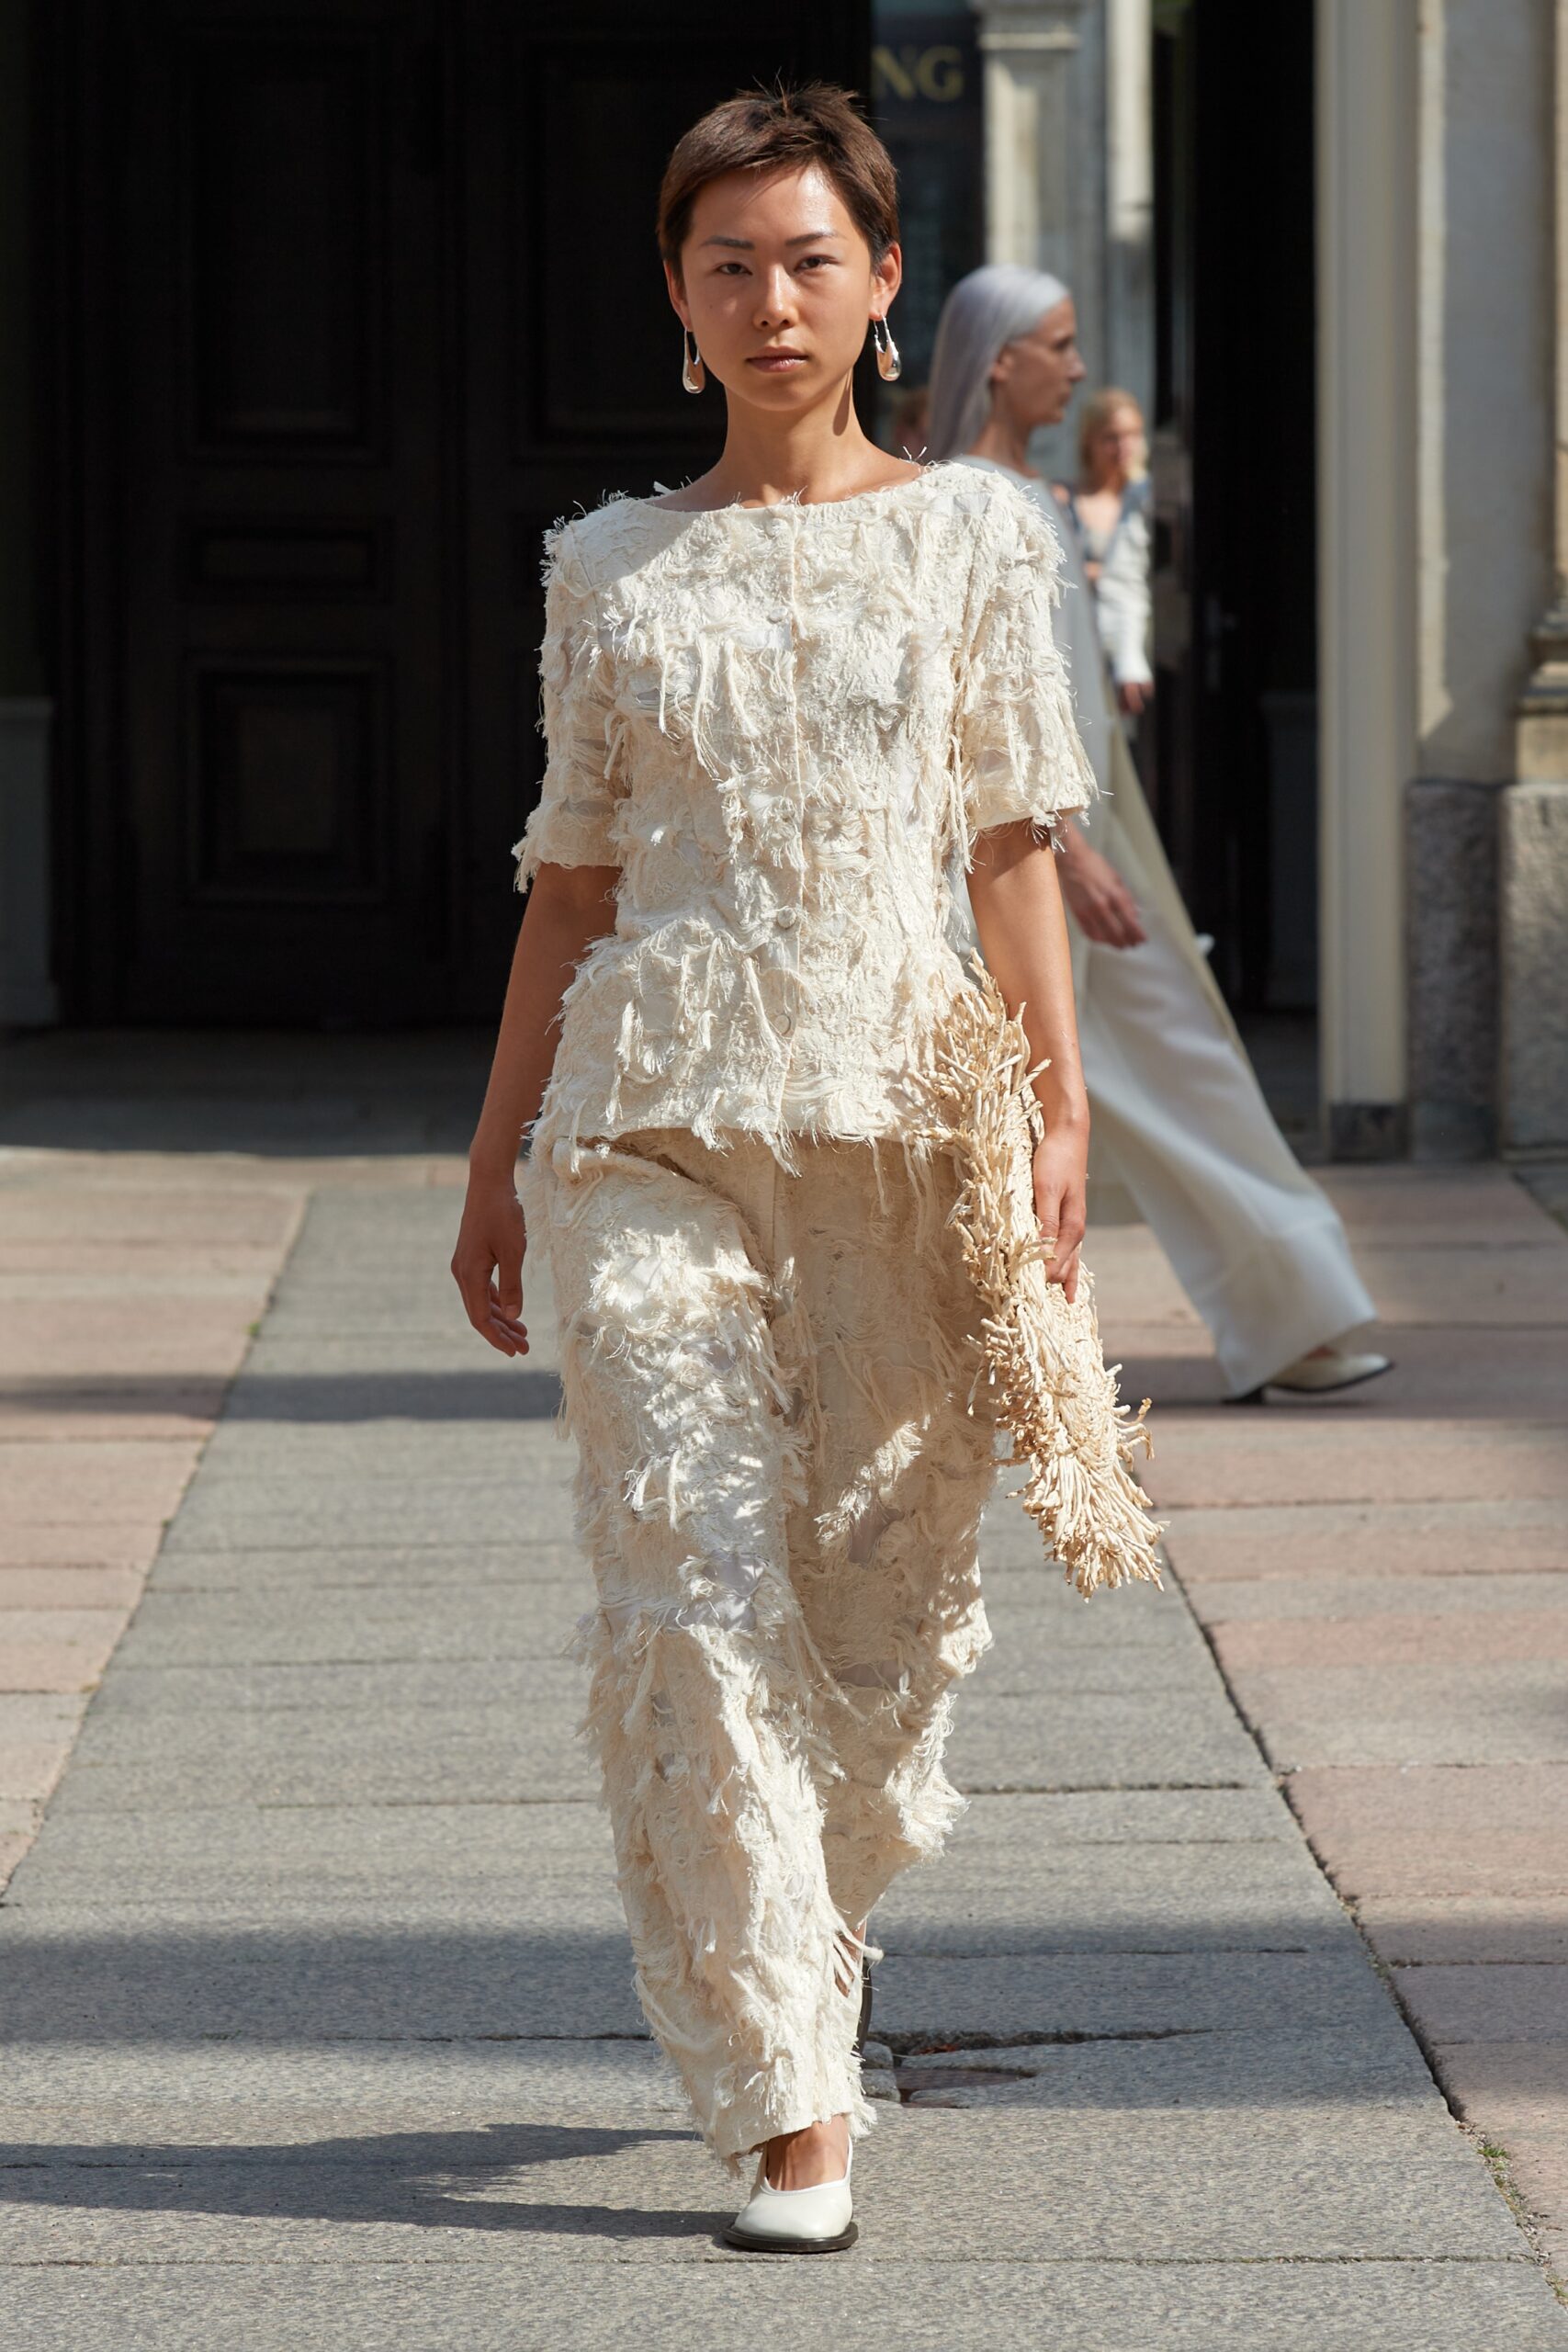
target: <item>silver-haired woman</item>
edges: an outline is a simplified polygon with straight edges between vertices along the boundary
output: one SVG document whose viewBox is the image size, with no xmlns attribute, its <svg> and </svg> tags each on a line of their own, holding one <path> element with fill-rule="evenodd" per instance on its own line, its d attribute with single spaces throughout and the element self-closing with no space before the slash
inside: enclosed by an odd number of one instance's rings
<svg viewBox="0 0 1568 2352">
<path fill-rule="evenodd" d="M 1028 438 L 1038 426 L 1060 423 L 1084 374 L 1069 289 L 1052 275 L 998 264 L 975 270 L 952 290 L 941 317 L 930 377 L 929 449 L 1018 486 L 1049 529 L 1066 589 L 1054 617 L 1070 671 L 1076 723 L 1104 796 L 1062 833 L 1061 884 L 1073 922 L 1073 961 L 1084 1069 L 1095 1121 L 1094 1175 L 1124 1184 L 1209 1329 L 1232 1396 L 1254 1396 L 1270 1385 L 1314 1396 L 1342 1390 L 1390 1369 L 1388 1357 L 1347 1342 L 1375 1314 L 1335 1210 L 1297 1163 L 1273 1121 L 1175 886 L 1107 686 L 1089 589 L 1076 543 L 1049 487 L 1029 463 Z"/>
</svg>

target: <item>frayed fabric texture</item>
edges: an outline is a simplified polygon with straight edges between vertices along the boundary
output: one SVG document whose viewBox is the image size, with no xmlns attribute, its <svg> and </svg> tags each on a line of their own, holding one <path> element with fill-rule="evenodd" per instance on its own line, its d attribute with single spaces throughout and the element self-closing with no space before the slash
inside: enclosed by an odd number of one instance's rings
<svg viewBox="0 0 1568 2352">
<path fill-rule="evenodd" d="M 932 1067 L 926 1109 L 930 1130 L 954 1153 L 961 1182 L 951 1217 L 981 1307 L 985 1383 L 994 1396 L 997 1419 L 1012 1441 L 1011 1461 L 1029 1469 L 1018 1497 L 1042 1531 L 1046 1553 L 1084 1597 L 1137 1579 L 1161 1583 L 1158 1545 L 1164 1524 L 1154 1520 L 1132 1466 L 1136 1446 L 1152 1453 L 1145 1419 L 1149 1399 L 1135 1413 L 1118 1400 L 1116 1367 L 1106 1367 L 1099 1336 L 1092 1275 L 1081 1267 L 1077 1298 L 1070 1305 L 1060 1284 L 1050 1281 L 1033 1199 L 1032 1156 L 1042 1125 L 1032 1091 L 1028 1037 L 979 956 L 971 965 L 976 983 L 954 1006 Z"/>
<path fill-rule="evenodd" d="M 564 994 L 559 1050 L 536 1133 L 541 1143 L 679 1125 L 712 1144 L 735 1132 L 764 1136 L 791 1165 L 795 1135 L 871 1137 L 897 1133 L 911 1108 L 908 1070 L 919 1067 L 964 974 L 950 941 L 952 880 L 985 829 L 1026 820 L 1043 831 L 1095 795 L 1052 624 L 1061 548 L 1030 497 L 1005 477 L 944 462 L 907 481 L 837 503 L 687 513 L 618 497 L 547 534 L 541 718 L 549 751 L 540 801 L 516 847 L 520 887 L 542 863 L 619 868 L 615 930 L 593 943 Z"/>
<path fill-rule="evenodd" d="M 964 1803 L 942 1770 L 953 1686 L 989 1644 L 978 1574 L 978 1524 L 996 1476 L 996 1430 L 985 1395 L 975 1294 L 948 1226 L 958 1185 L 951 1156 L 889 1144 L 803 1140 L 793 1175 L 764 1143 L 739 1136 L 713 1148 L 682 1130 L 653 1131 L 536 1153 L 522 1172 L 530 1252 L 547 1251 L 555 1284 L 567 1426 L 578 1445 L 578 1526 L 598 1591 L 574 1647 L 591 1672 L 583 1732 L 599 1758 L 644 2015 L 683 2083 L 703 2137 L 740 2179 L 748 2153 L 773 2135 L 845 2111 L 855 2137 L 874 2124 L 852 2046 L 861 1995 L 855 1930 L 901 1869 L 938 1849 Z"/>
</svg>

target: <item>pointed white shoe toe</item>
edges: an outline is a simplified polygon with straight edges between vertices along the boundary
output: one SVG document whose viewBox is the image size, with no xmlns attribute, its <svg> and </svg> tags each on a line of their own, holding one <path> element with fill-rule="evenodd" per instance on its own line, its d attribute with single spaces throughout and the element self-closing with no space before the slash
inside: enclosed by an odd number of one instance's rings
<svg viewBox="0 0 1568 2352">
<path fill-rule="evenodd" d="M 842 2250 L 854 2244 L 858 2231 L 853 2221 L 850 2177 L 853 2148 L 850 2148 L 842 2179 L 793 2190 L 779 2190 L 766 2183 L 765 2154 L 759 2161 L 757 2181 L 748 2204 L 723 2234 L 725 2243 L 740 2250 L 783 2254 L 825 2253 Z"/>
<path fill-rule="evenodd" d="M 1356 1352 L 1337 1349 L 1325 1355 L 1305 1354 L 1272 1376 L 1266 1385 L 1299 1394 L 1325 1394 L 1359 1385 L 1392 1369 L 1392 1359 L 1373 1351 Z"/>
</svg>

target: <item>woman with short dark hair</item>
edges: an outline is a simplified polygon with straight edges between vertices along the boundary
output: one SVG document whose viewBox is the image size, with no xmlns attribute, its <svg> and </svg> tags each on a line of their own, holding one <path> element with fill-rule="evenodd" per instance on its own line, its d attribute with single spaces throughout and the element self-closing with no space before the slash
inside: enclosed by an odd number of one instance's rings
<svg viewBox="0 0 1568 2352">
<path fill-rule="evenodd" d="M 972 1291 L 946 1226 L 957 1179 L 921 1125 L 922 1078 L 968 978 L 956 948 L 950 876 L 962 870 L 990 972 L 1026 1029 L 1043 1125 L 1032 1190 L 1054 1277 L 1076 1292 L 1088 1133 L 1052 830 L 1094 792 L 1051 631 L 1055 544 L 1028 496 L 1003 478 L 889 459 L 856 417 L 852 372 L 870 332 L 885 378 L 898 370 L 887 316 L 901 274 L 892 164 L 844 92 L 818 86 L 738 96 L 693 126 L 671 156 L 658 235 L 691 392 L 716 379 L 728 412 L 723 455 L 703 478 L 660 496 L 612 499 L 547 534 L 542 674 L 549 765 L 519 854 L 530 887 L 453 1265 L 473 1325 L 502 1353 L 519 1353 L 525 1238 L 553 1268 L 568 1418 L 580 1446 L 579 1521 L 599 1600 L 581 1628 L 590 1708 L 646 2017 L 682 2078 L 707 2143 L 753 2186 L 730 2242 L 768 2251 L 820 2251 L 851 2244 L 850 2143 L 872 2123 L 857 2060 L 868 1915 L 897 1871 L 938 1848 L 963 1802 L 942 1770 L 953 1687 L 987 1645 L 976 1545 L 996 1452 Z M 523 1133 L 531 1137 L 520 1205 L 513 1176 Z"/>
</svg>

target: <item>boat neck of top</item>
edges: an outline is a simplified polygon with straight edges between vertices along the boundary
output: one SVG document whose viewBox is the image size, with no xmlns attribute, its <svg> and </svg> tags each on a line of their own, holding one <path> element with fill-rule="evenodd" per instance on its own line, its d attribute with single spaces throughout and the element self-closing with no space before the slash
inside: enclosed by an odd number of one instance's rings
<svg viewBox="0 0 1568 2352">
<path fill-rule="evenodd" d="M 627 500 L 653 514 L 670 515 L 687 520 L 717 515 L 767 516 L 787 510 L 796 514 L 825 513 L 916 490 L 947 469 L 970 463 L 964 456 L 923 463 L 917 473 L 837 498 L 807 501 L 800 491 L 787 492 L 775 501 L 753 504 L 744 503 L 738 498 L 708 507 L 680 507 L 665 504 L 653 495 Z M 655 481 L 654 491 L 671 495 L 670 487 Z"/>
</svg>

